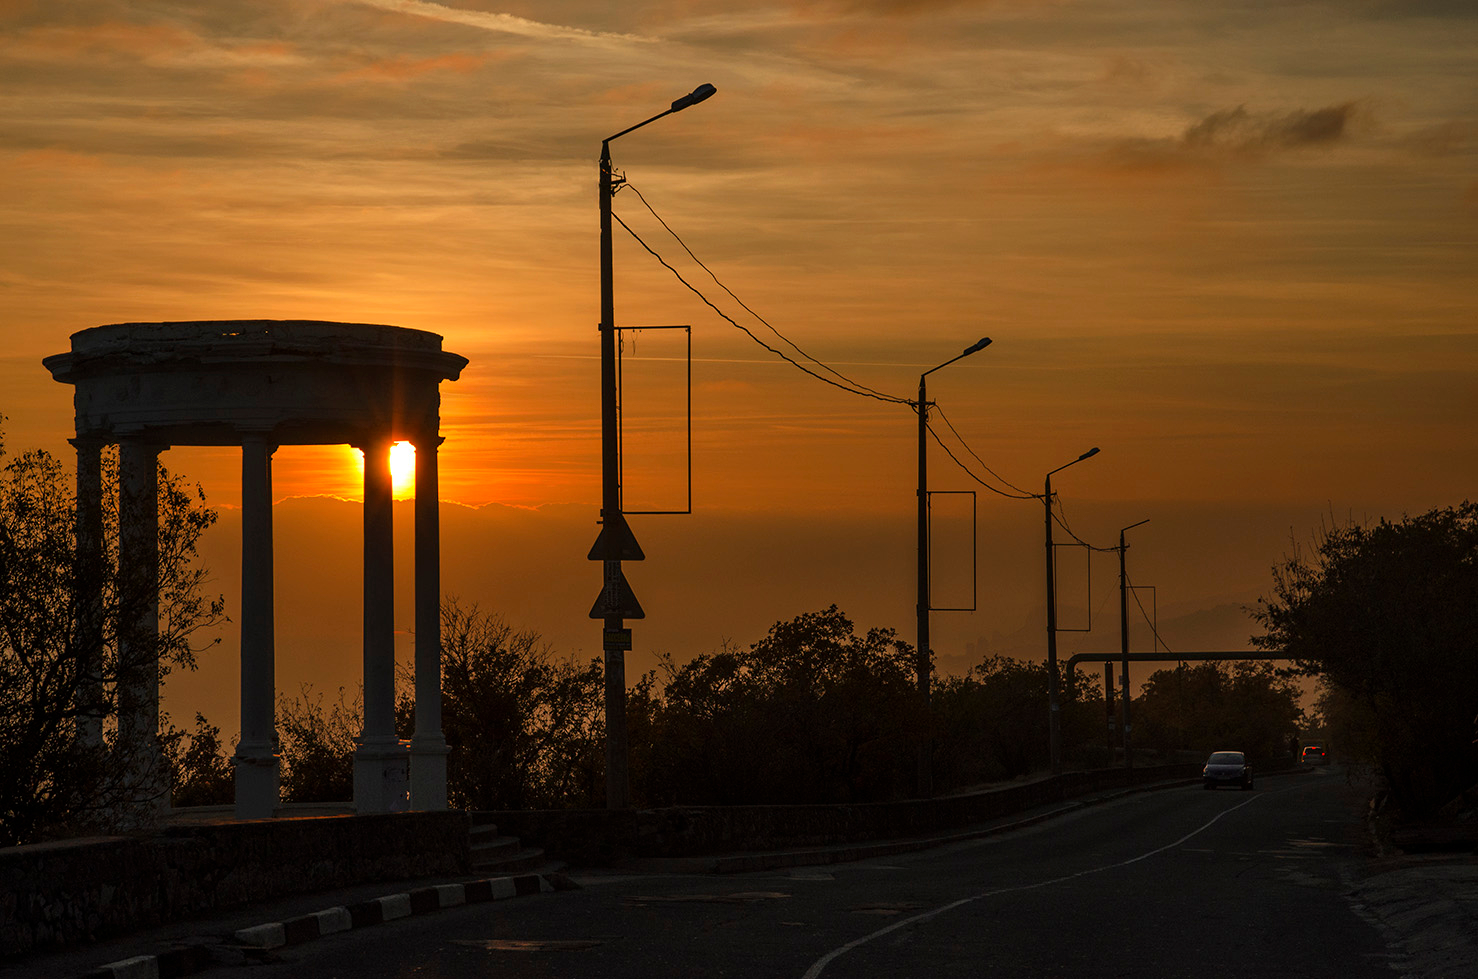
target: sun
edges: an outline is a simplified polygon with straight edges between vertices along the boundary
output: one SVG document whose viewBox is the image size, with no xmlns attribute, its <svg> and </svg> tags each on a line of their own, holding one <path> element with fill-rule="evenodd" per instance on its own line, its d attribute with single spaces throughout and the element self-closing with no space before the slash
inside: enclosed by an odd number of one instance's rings
<svg viewBox="0 0 1478 979">
<path fill-rule="evenodd" d="M 415 481 L 415 446 L 408 442 L 400 441 L 393 444 L 390 451 L 390 462 L 392 478 L 392 495 L 397 498 L 407 498 L 414 495 Z"/>
</svg>

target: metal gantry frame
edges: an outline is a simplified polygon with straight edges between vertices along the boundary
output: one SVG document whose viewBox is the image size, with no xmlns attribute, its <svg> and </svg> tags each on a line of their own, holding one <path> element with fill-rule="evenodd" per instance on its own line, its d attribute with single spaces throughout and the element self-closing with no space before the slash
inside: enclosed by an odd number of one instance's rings
<svg viewBox="0 0 1478 979">
<path fill-rule="evenodd" d="M 622 513 L 628 515 L 688 515 L 692 513 L 692 332 L 690 325 L 615 327 L 618 336 L 617 351 L 617 403 L 616 407 L 617 423 L 617 454 Z M 624 451 L 625 445 L 623 404 L 621 394 L 623 390 L 624 352 L 624 342 L 620 341 L 619 335 L 627 331 L 639 332 L 646 330 L 683 330 L 686 336 L 686 433 L 686 503 L 684 509 L 629 510 L 625 508 L 624 494 L 625 484 Z"/>
<path fill-rule="evenodd" d="M 973 490 L 962 490 L 944 491 L 928 490 L 927 494 L 929 498 L 938 495 L 967 495 L 971 497 L 972 511 L 972 527 L 971 548 L 972 568 L 971 605 L 967 607 L 942 607 L 932 605 L 932 589 L 933 577 L 932 560 L 934 552 L 932 544 L 932 506 L 928 513 L 928 534 L 930 539 L 928 554 L 930 562 L 929 577 L 930 591 L 927 611 L 962 612 L 976 612 L 978 604 L 978 501 L 977 492 Z"/>
<path fill-rule="evenodd" d="M 1087 589 L 1086 608 L 1088 619 L 1087 624 L 1081 628 L 1064 627 L 1057 623 L 1055 632 L 1077 632 L 1086 633 L 1092 631 L 1093 606 L 1092 601 L 1092 547 L 1087 544 L 1076 542 L 1053 543 L 1053 548 L 1082 548 L 1086 556 L 1086 564 L 1085 573 Z M 1053 601 L 1055 609 L 1057 596 L 1057 579 L 1054 574 L 1054 590 Z"/>
</svg>

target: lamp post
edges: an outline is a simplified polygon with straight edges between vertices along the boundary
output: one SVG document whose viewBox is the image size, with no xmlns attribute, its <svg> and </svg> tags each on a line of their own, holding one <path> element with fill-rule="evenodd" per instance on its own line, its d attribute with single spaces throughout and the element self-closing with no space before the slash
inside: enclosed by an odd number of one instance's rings
<svg viewBox="0 0 1478 979">
<path fill-rule="evenodd" d="M 932 663 L 929 641 L 930 590 L 929 583 L 929 504 L 927 482 L 927 412 L 926 379 L 928 375 L 984 348 L 993 341 L 986 336 L 968 347 L 960 354 L 920 374 L 918 408 L 917 600 L 916 606 L 918 639 L 916 654 L 916 681 L 921 713 L 926 726 L 925 733 L 920 741 L 918 759 L 918 793 L 920 798 L 932 797 L 932 745 L 927 729 L 929 715 L 931 670 Z"/>
<path fill-rule="evenodd" d="M 621 567 L 622 560 L 642 560 L 643 554 L 622 513 L 616 375 L 616 330 L 614 316 L 612 250 L 612 198 L 623 180 L 612 173 L 609 145 L 612 141 L 665 116 L 706 100 L 717 90 L 707 82 L 672 103 L 669 109 L 603 140 L 599 168 L 601 302 L 600 340 L 601 356 L 602 483 L 601 532 L 588 558 L 603 561 L 603 588 L 589 616 L 603 619 L 603 647 L 605 675 L 606 752 L 606 796 L 608 809 L 624 809 L 630 806 L 625 705 L 624 652 L 631 647 L 630 631 L 624 628 L 625 618 L 644 618 L 644 613 L 624 577 Z"/>
<path fill-rule="evenodd" d="M 1046 549 L 1047 625 L 1049 700 L 1049 745 L 1052 775 L 1061 775 L 1061 747 L 1059 685 L 1059 674 L 1056 651 L 1057 621 L 1055 591 L 1054 543 L 1053 536 L 1051 476 L 1100 452 L 1099 447 L 1094 447 L 1070 462 L 1047 473 L 1044 482 L 1044 494 Z"/>
<path fill-rule="evenodd" d="M 1119 536 L 1119 570 L 1121 625 L 1121 663 L 1122 737 L 1126 769 L 1132 769 L 1130 709 L 1129 664 L 1129 640 L 1127 620 L 1127 581 L 1125 557 L 1127 547 L 1125 533 L 1129 530 L 1149 522 L 1147 518 L 1120 530 Z"/>
</svg>

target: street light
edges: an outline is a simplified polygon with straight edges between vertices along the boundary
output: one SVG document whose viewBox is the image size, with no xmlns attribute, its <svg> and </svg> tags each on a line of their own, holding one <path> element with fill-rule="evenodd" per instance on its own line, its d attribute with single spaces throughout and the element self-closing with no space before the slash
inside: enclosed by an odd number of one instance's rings
<svg viewBox="0 0 1478 979">
<path fill-rule="evenodd" d="M 630 806 L 625 707 L 624 652 L 631 647 L 630 631 L 624 628 L 625 618 L 644 619 L 644 613 L 620 570 L 622 560 L 643 560 L 643 554 L 622 513 L 620 473 L 612 253 L 612 198 L 624 179 L 613 175 L 609 146 L 612 141 L 665 116 L 704 101 L 715 93 L 715 86 L 706 83 L 672 102 L 669 109 L 603 140 L 599 168 L 601 300 L 602 480 L 601 532 L 588 558 L 603 561 L 603 588 L 589 616 L 604 620 L 602 643 L 605 673 L 606 753 L 607 808 L 624 809 Z"/>
<path fill-rule="evenodd" d="M 1126 769 L 1132 769 L 1130 709 L 1129 664 L 1129 640 L 1127 620 L 1127 581 L 1125 557 L 1127 546 L 1124 534 L 1129 530 L 1149 522 L 1147 518 L 1120 530 L 1119 536 L 1119 569 L 1121 608 L 1121 654 L 1122 722 L 1122 737 Z"/>
<path fill-rule="evenodd" d="M 918 642 L 916 654 L 916 683 L 927 731 L 920 742 L 918 760 L 918 793 L 921 799 L 932 797 L 931 743 L 927 733 L 930 700 L 931 660 L 929 641 L 929 615 L 930 611 L 927 464 L 927 414 L 926 379 L 928 375 L 984 348 L 993 341 L 985 336 L 959 354 L 920 375 L 918 405 L 918 504 L 917 551 L 918 555 L 917 586 L 917 616 Z"/>
<path fill-rule="evenodd" d="M 1049 678 L 1049 745 L 1052 775 L 1061 775 L 1061 744 L 1059 690 L 1059 675 L 1056 651 L 1057 618 L 1056 611 L 1051 475 L 1096 455 L 1100 450 L 1094 447 L 1072 461 L 1047 473 L 1045 478 L 1043 499 L 1045 507 L 1048 663 Z"/>
</svg>

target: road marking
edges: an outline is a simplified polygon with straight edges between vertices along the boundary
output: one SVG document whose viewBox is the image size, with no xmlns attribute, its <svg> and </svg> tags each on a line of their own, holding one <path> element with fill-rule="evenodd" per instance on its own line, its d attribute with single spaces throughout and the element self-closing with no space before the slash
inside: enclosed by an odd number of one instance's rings
<svg viewBox="0 0 1478 979">
<path fill-rule="evenodd" d="M 622 898 L 624 903 L 643 905 L 658 903 L 699 903 L 744 904 L 772 900 L 788 899 L 792 895 L 782 892 L 737 892 L 728 894 L 713 894 L 709 893 L 666 895 L 629 895 Z"/>
<path fill-rule="evenodd" d="M 502 939 L 468 940 L 452 940 L 450 944 L 492 951 L 503 951 L 533 953 L 550 951 L 579 950 L 598 947 L 606 943 L 608 939 L 530 940 Z"/>
<path fill-rule="evenodd" d="M 831 962 L 854 949 L 900 929 L 929 920 L 976 901 L 1003 894 L 1034 890 L 1082 877 L 1128 866 L 1175 848 L 1204 832 L 1223 817 L 1258 800 L 1260 795 L 1248 799 L 1222 812 L 1178 840 L 1123 861 L 1081 871 L 1032 884 L 995 889 L 967 897 L 924 913 L 899 921 L 832 950 L 812 964 L 801 979 L 817 979 Z"/>
</svg>

